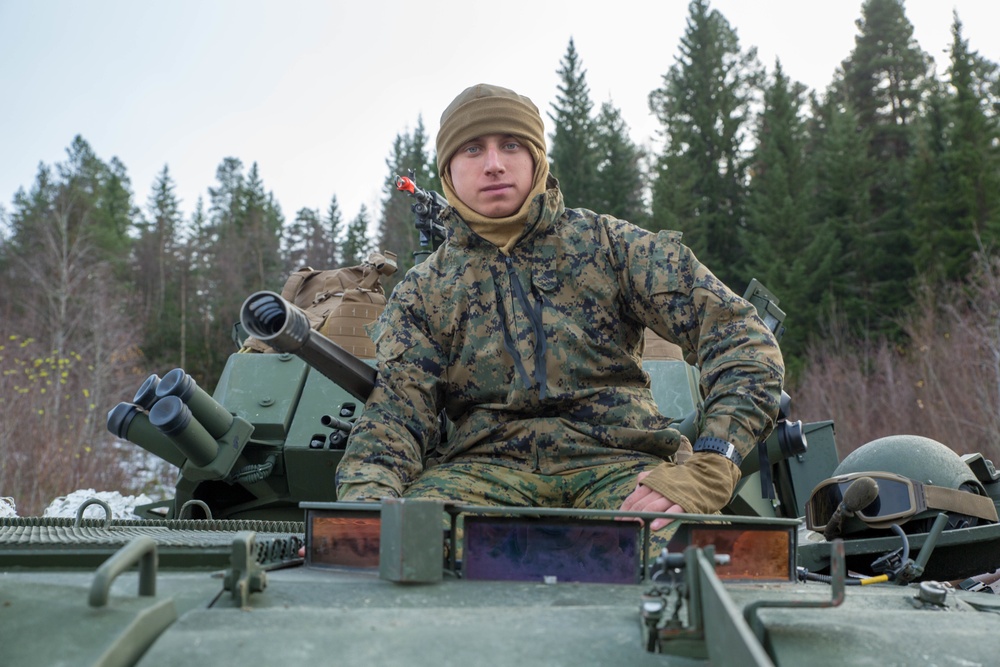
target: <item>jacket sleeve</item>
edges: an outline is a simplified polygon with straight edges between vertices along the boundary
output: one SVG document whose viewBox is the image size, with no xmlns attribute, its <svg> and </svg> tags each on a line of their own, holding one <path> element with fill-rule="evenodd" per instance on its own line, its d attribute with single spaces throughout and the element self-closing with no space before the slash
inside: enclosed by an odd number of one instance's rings
<svg viewBox="0 0 1000 667">
<path fill-rule="evenodd" d="M 636 318 L 664 338 L 681 346 L 687 356 L 697 358 L 703 407 L 699 437 L 713 437 L 732 443 L 741 456 L 746 457 L 772 430 L 777 416 L 784 371 L 783 360 L 776 340 L 750 303 L 734 293 L 699 262 L 690 249 L 680 243 L 680 235 L 672 232 L 651 233 L 619 221 L 609 224 L 609 233 L 624 270 L 623 288 Z M 706 455 L 724 459 L 713 452 L 688 459 L 692 466 L 696 464 L 702 471 L 684 470 L 687 462 L 664 476 L 665 470 L 653 479 L 662 478 L 656 489 L 689 511 L 695 511 L 668 493 L 667 477 L 681 485 L 690 476 L 723 485 L 717 498 L 726 497 L 721 504 L 713 500 L 710 507 L 702 505 L 699 511 L 716 511 L 726 504 L 740 477 L 738 468 L 703 463 Z M 696 493 L 690 488 L 684 492 L 679 487 L 676 496 Z"/>
<path fill-rule="evenodd" d="M 386 496 L 400 496 L 422 471 L 424 457 L 428 449 L 433 447 L 440 435 L 437 416 L 439 412 L 441 379 L 444 373 L 441 350 L 429 334 L 419 293 L 409 275 L 397 288 L 380 318 L 371 328 L 377 351 L 378 377 L 363 413 L 354 426 L 336 476 L 338 500 L 373 500 Z"/>
</svg>

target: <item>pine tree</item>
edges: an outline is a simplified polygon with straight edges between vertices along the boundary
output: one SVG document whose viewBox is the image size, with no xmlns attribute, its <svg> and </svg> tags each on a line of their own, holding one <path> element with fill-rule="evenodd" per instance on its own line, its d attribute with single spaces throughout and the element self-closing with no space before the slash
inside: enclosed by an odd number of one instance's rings
<svg viewBox="0 0 1000 667">
<path fill-rule="evenodd" d="M 595 136 L 595 153 L 598 157 L 596 182 L 593 189 L 592 204 L 594 210 L 630 221 L 641 226 L 649 225 L 649 215 L 644 196 L 645 180 L 642 164 L 644 152 L 634 144 L 629 135 L 628 128 L 619 110 L 609 101 L 603 104 L 594 124 Z"/>
<path fill-rule="evenodd" d="M 653 192 L 653 226 L 657 229 L 675 229 L 685 233 L 685 241 L 715 274 L 738 292 L 742 292 L 748 278 L 744 270 L 743 231 L 745 220 L 745 176 L 748 157 L 745 133 L 761 72 L 755 49 L 742 51 L 735 31 L 718 11 L 709 9 L 707 0 L 695 0 L 689 4 L 690 13 L 676 62 L 663 78 L 663 86 L 649 94 L 650 108 L 661 123 L 665 145 L 657 164 Z"/>
<path fill-rule="evenodd" d="M 550 135 L 551 143 L 549 150 L 550 168 L 553 175 L 559 180 L 560 189 L 568 206 L 599 209 L 596 193 L 598 178 L 597 140 L 592 115 L 593 104 L 586 81 L 586 74 L 571 38 L 558 71 L 561 81 L 553 110 L 547 114 L 554 124 L 554 132 Z"/>
</svg>

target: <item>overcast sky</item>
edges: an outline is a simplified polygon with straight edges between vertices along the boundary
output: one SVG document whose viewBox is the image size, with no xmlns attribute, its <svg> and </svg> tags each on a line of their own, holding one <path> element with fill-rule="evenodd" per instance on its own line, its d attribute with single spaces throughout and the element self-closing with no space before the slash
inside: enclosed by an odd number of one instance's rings
<svg viewBox="0 0 1000 667">
<path fill-rule="evenodd" d="M 346 222 L 364 204 L 377 211 L 393 137 L 413 130 L 419 116 L 433 138 L 441 111 L 463 88 L 481 81 L 506 86 L 534 99 L 551 133 L 550 112 L 559 80 L 556 71 L 573 37 L 596 105 L 610 99 L 621 111 L 637 144 L 647 144 L 657 128 L 646 101 L 673 63 L 688 13 L 688 2 L 673 0 L 590 2 L 553 0 L 455 1 L 177 0 L 0 0 L 0 206 L 10 211 L 15 191 L 32 186 L 39 163 L 61 163 L 74 136 L 81 135 L 104 162 L 118 156 L 128 169 L 136 204 L 145 209 L 155 176 L 168 164 L 186 216 L 215 183 L 215 170 L 225 157 L 238 157 L 248 169 L 256 161 L 266 188 L 273 192 L 289 222 L 301 207 L 325 210 L 335 193 Z M 743 47 L 755 46 L 769 71 L 778 57 L 788 76 L 822 92 L 853 47 L 862 0 L 712 0 L 736 31 Z M 946 68 L 953 8 L 957 10 L 971 48 L 1000 63 L 1000 3 L 993 0 L 906 0 L 905 7 L 920 46 Z"/>
</svg>

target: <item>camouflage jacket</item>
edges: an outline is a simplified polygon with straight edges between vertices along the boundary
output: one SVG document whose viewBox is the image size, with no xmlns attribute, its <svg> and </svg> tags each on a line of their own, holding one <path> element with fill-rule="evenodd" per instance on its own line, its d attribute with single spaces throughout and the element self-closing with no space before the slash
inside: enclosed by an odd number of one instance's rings
<svg viewBox="0 0 1000 667">
<path fill-rule="evenodd" d="M 470 230 L 451 208 L 446 212 L 450 238 L 424 262 L 410 270 L 392 294 L 386 310 L 370 330 L 376 342 L 379 374 L 376 385 L 353 431 L 337 474 L 338 495 L 343 501 L 400 494 L 426 467 L 453 460 L 489 462 L 549 475 L 616 460 L 656 457 L 669 461 L 683 438 L 657 410 L 640 360 L 645 325 L 698 358 L 705 409 L 701 434 L 729 441 L 744 455 L 773 428 L 784 369 L 776 342 L 751 305 L 733 293 L 694 257 L 675 232 L 652 233 L 627 222 L 581 209 L 565 209 L 557 187 L 535 198 L 524 233 L 507 256 Z M 455 427 L 442 443 L 438 415 L 444 411 Z"/>
</svg>

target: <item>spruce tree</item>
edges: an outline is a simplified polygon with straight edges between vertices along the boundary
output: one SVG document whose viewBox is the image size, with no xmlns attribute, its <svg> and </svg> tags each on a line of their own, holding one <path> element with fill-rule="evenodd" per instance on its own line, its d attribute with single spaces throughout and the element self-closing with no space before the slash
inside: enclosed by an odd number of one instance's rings
<svg viewBox="0 0 1000 667">
<path fill-rule="evenodd" d="M 370 251 L 370 243 L 368 237 L 369 214 L 366 206 L 362 204 L 356 217 L 348 224 L 342 245 L 343 259 L 344 266 L 356 266 L 366 259 Z"/>
<path fill-rule="evenodd" d="M 241 213 L 242 200 L 242 192 L 244 188 L 243 163 L 236 157 L 226 157 L 216 169 L 217 187 L 209 188 L 210 201 L 209 216 L 211 225 L 216 228 L 212 232 L 218 233 L 228 226 L 235 226 Z"/>
<path fill-rule="evenodd" d="M 192 327 L 197 331 L 198 345 L 192 356 L 197 360 L 189 371 L 199 382 L 203 379 L 208 382 L 216 378 L 233 346 L 229 325 L 238 319 L 238 309 L 245 297 L 249 295 L 248 285 L 252 279 L 247 260 L 248 254 L 247 240 L 243 233 L 246 183 L 242 161 L 234 157 L 226 157 L 216 169 L 217 186 L 209 188 L 209 205 L 208 218 L 201 231 L 202 237 L 198 242 L 202 252 L 198 291 L 201 296 L 194 304 L 198 316 Z"/>
<path fill-rule="evenodd" d="M 302 208 L 297 212 L 295 220 L 284 229 L 283 240 L 286 274 L 307 266 L 319 270 L 332 269 L 340 266 L 337 249 L 341 223 L 341 216 L 337 199 L 334 194 L 325 215 L 321 215 L 319 209 Z"/>
<path fill-rule="evenodd" d="M 242 216 L 238 221 L 237 227 L 241 229 L 248 262 L 247 272 L 250 279 L 246 285 L 248 292 L 263 289 L 274 289 L 284 283 L 284 265 L 281 261 L 280 250 L 283 216 L 273 194 L 266 191 L 256 161 L 248 173 L 243 196 Z"/>
<path fill-rule="evenodd" d="M 642 163 L 644 156 L 643 151 L 634 144 L 629 135 L 628 127 L 617 108 L 610 101 L 603 103 L 594 124 L 595 134 L 595 154 L 598 158 L 596 183 L 593 189 L 592 206 L 598 213 L 606 213 L 642 226 L 649 225 L 649 215 L 644 195 L 645 179 Z"/>
<path fill-rule="evenodd" d="M 146 332 L 143 343 L 144 354 L 151 364 L 161 368 L 175 363 L 180 355 L 180 332 L 182 316 L 180 298 L 184 254 L 178 238 L 182 221 L 180 202 L 175 193 L 176 186 L 166 165 L 157 176 L 147 202 L 147 217 L 137 223 L 139 235 L 135 243 L 133 277 L 142 301 L 143 325 Z"/>
<path fill-rule="evenodd" d="M 971 270 L 974 253 L 981 250 L 995 250 L 1000 238 L 1000 130 L 995 113 L 989 107 L 988 84 L 996 77 L 997 67 L 969 49 L 968 41 L 962 38 L 962 25 L 956 14 L 952 28 L 953 37 L 946 85 L 935 88 L 928 101 L 928 112 L 922 128 L 914 173 L 916 201 L 914 235 L 915 261 L 922 277 L 930 282 L 964 280 Z"/>
<path fill-rule="evenodd" d="M 600 201 L 596 197 L 598 159 L 596 149 L 597 140 L 593 120 L 591 116 L 593 108 L 585 73 L 571 37 L 564 57 L 557 72 L 561 81 L 552 111 L 547 114 L 554 124 L 554 130 L 550 137 L 549 157 L 551 173 L 559 180 L 560 189 L 568 206 L 596 209 Z"/>
<path fill-rule="evenodd" d="M 108 281 L 127 275 L 123 268 L 131 252 L 132 240 L 130 234 L 136 213 L 126 172 L 120 161 L 103 162 L 83 138 L 78 135 L 67 150 L 67 160 L 51 168 L 40 164 L 34 187 L 26 194 L 23 189 L 16 192 L 10 217 L 11 236 L 8 242 L 8 258 L 17 266 L 8 289 L 17 295 L 15 312 L 27 317 L 28 325 L 57 354 L 65 354 L 69 340 L 79 340 L 81 350 L 95 333 L 88 324 L 88 311 L 98 306 L 92 303 Z M 115 304 L 98 304 L 103 309 Z"/>
<path fill-rule="evenodd" d="M 179 353 L 179 365 L 202 379 L 211 378 L 211 383 L 205 386 L 214 386 L 214 382 L 221 369 L 209 369 L 204 361 L 196 365 L 188 365 L 189 358 L 198 359 L 198 351 L 205 348 L 199 344 L 200 339 L 197 324 L 203 320 L 198 316 L 204 300 L 198 296 L 204 294 L 205 276 L 212 269 L 203 245 L 207 236 L 206 229 L 208 224 L 203 199 L 200 195 L 196 202 L 194 211 L 181 237 L 177 256 L 178 282 L 178 301 L 180 310 L 178 343 Z"/>
<path fill-rule="evenodd" d="M 811 305 L 816 318 L 809 323 L 819 328 L 826 325 L 834 313 L 853 325 L 853 333 L 863 334 L 874 317 L 864 278 L 860 271 L 863 264 L 862 258 L 868 250 L 866 230 L 870 227 L 873 214 L 869 197 L 874 166 L 868 155 L 870 139 L 866 130 L 860 124 L 857 115 L 849 105 L 838 102 L 834 96 L 828 96 L 822 104 L 815 102 L 810 134 L 809 171 L 813 174 L 814 188 L 813 204 L 810 209 L 810 228 L 815 234 L 805 253 L 804 262 L 810 271 L 804 276 L 803 291 L 806 302 Z"/>
<path fill-rule="evenodd" d="M 414 133 L 398 134 L 394 140 L 391 155 L 386 159 L 387 173 L 383 188 L 378 235 L 378 250 L 396 252 L 398 269 L 395 275 L 383 281 L 390 289 L 414 263 L 413 253 L 420 245 L 419 235 L 414 225 L 414 215 L 412 211 L 413 199 L 396 189 L 396 176 L 408 176 L 412 173 L 418 187 L 430 191 L 442 192 L 434 158 L 429 154 L 427 146 L 429 140 L 421 118 L 419 116 Z"/>
<path fill-rule="evenodd" d="M 780 62 L 776 62 L 772 80 L 764 93 L 764 106 L 757 122 L 757 146 L 754 152 L 748 195 L 747 231 L 745 246 L 749 275 L 758 279 L 779 298 L 781 306 L 792 319 L 782 344 L 786 357 L 801 352 L 809 325 L 799 319 L 798 326 L 790 326 L 807 312 L 809 305 L 802 290 L 812 269 L 804 263 L 804 253 L 815 232 L 810 229 L 808 219 L 812 185 L 805 167 L 805 123 L 801 115 L 805 89 L 802 84 L 790 81 L 783 71 Z"/>
<path fill-rule="evenodd" d="M 181 282 L 181 300 L 183 310 L 181 359 L 187 362 L 181 366 L 206 387 L 214 386 L 220 372 L 214 344 L 218 339 L 218 326 L 216 322 L 214 291 L 221 281 L 217 277 L 214 247 L 216 236 L 211 212 L 206 212 L 203 198 L 199 197 L 190 221 L 183 257 L 186 269 Z"/>
<path fill-rule="evenodd" d="M 215 378 L 234 346 L 233 325 L 238 321 L 240 307 L 247 296 L 261 289 L 278 290 L 283 285 L 286 275 L 280 254 L 280 236 L 284 219 L 272 193 L 267 192 L 255 163 L 247 176 L 243 175 L 241 160 L 229 157 L 224 159 L 217 170 L 218 187 L 209 189 L 211 203 L 204 247 L 210 272 L 205 275 L 204 301 L 201 305 L 201 333 L 204 337 L 204 372 L 207 377 Z"/>
<path fill-rule="evenodd" d="M 322 223 L 321 234 L 315 244 L 316 249 L 317 263 L 326 268 L 332 268 L 340 266 L 339 238 L 341 233 L 342 217 L 336 195 L 333 195 Z"/>
<path fill-rule="evenodd" d="M 862 232 L 865 252 L 856 255 L 856 269 L 864 299 L 870 301 L 869 312 L 872 317 L 869 325 L 875 333 L 897 334 L 896 318 L 909 301 L 908 287 L 914 273 L 911 234 L 913 220 L 911 172 L 916 129 L 927 80 L 929 60 L 913 39 L 913 26 L 906 17 L 902 0 L 867 0 L 862 7 L 862 16 L 857 22 L 859 30 L 852 53 L 842 64 L 843 76 L 837 87 L 841 98 L 852 107 L 869 136 L 868 155 L 872 163 L 869 197 L 872 213 L 870 224 Z"/>
<path fill-rule="evenodd" d="M 285 228 L 283 236 L 283 251 L 285 258 L 287 272 L 292 272 L 302 267 L 309 266 L 316 268 L 330 268 L 315 265 L 311 258 L 314 254 L 314 244 L 317 239 L 317 233 L 321 226 L 320 216 L 318 210 L 303 207 L 297 212 L 294 220 Z"/>
<path fill-rule="evenodd" d="M 153 310 L 160 310 L 164 306 L 168 272 L 174 253 L 176 238 L 181 219 L 180 202 L 175 193 L 176 186 L 169 172 L 168 166 L 164 165 L 163 169 L 157 176 L 147 204 L 148 222 L 143 221 L 139 226 L 140 242 L 137 246 L 145 245 L 146 259 L 139 262 L 147 275 L 145 282 L 149 287 L 146 291 L 146 301 L 151 304 Z M 137 255 L 141 252 L 137 247 Z"/>
<path fill-rule="evenodd" d="M 745 288 L 747 280 L 743 242 L 745 219 L 745 181 L 747 154 L 746 133 L 751 107 L 762 72 L 754 49 L 741 50 L 736 32 L 718 11 L 709 9 L 707 0 L 695 0 L 689 4 L 690 13 L 675 63 L 664 76 L 662 87 L 649 94 L 650 108 L 662 125 L 664 149 L 657 162 L 653 186 L 652 225 L 658 229 L 675 229 L 685 233 L 685 241 L 716 275 L 739 293 Z"/>
</svg>

